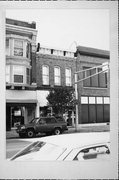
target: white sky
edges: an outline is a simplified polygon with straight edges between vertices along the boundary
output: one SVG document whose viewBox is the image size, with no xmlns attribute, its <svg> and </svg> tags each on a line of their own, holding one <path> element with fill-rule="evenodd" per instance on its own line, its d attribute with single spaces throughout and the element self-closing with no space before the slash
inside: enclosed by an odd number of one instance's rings
<svg viewBox="0 0 119 180">
<path fill-rule="evenodd" d="M 109 31 L 110 24 L 109 23 L 109 10 L 103 9 L 29 9 L 25 10 L 15 9 L 17 10 L 11 9 L 13 10 L 6 10 L 6 17 L 30 22 L 35 21 L 36 23 L 36 27 L 38 31 L 37 42 L 40 42 L 41 46 L 53 47 L 58 49 L 75 50 L 76 45 L 84 46 L 89 47 L 107 50 L 109 50 L 109 40 L 110 36 Z"/>
</svg>

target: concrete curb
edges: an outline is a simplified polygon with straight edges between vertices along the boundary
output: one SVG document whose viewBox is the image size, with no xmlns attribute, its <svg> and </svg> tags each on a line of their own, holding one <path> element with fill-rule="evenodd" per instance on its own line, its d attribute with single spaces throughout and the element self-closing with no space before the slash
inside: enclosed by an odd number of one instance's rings
<svg viewBox="0 0 119 180">
<path fill-rule="evenodd" d="M 79 133 L 88 132 L 103 132 L 110 131 L 110 125 L 102 125 L 98 126 L 100 125 L 96 126 L 98 125 L 91 126 L 87 125 L 89 126 L 78 126 L 77 128 L 77 132 L 75 128 L 76 127 L 68 127 L 68 131 L 64 132 L 64 134 L 74 133 L 78 133 L 81 132 Z M 12 139 L 19 138 L 19 135 L 15 132 L 17 131 L 13 130 L 11 131 L 7 131 L 6 134 L 6 139 Z"/>
</svg>

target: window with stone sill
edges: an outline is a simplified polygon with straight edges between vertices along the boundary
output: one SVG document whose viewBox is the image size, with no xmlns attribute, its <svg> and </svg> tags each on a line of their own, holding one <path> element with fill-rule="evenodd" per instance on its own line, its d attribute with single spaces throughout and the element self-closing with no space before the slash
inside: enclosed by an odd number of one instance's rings
<svg viewBox="0 0 119 180">
<path fill-rule="evenodd" d="M 92 67 L 83 67 L 83 70 L 87 70 L 83 72 L 83 78 L 84 78 L 88 77 L 90 78 L 87 78 L 87 79 L 83 81 L 83 85 L 84 87 L 88 87 L 103 88 L 107 88 L 107 73 L 100 73 L 99 72 L 103 71 L 102 70 L 102 68 L 97 68 L 99 69 L 93 68 L 95 69 L 89 69 Z M 91 75 L 95 74 L 98 73 L 100 74 L 98 74 L 92 77 L 89 76 L 93 76 Z"/>
<path fill-rule="evenodd" d="M 13 75 L 14 83 L 23 83 L 24 81 L 24 77 L 23 79 L 24 75 L 24 67 L 22 66 L 13 66 Z"/>
<path fill-rule="evenodd" d="M 56 86 L 60 86 L 61 84 L 61 80 L 60 67 L 56 66 L 58 67 L 54 67 L 54 83 Z"/>
<path fill-rule="evenodd" d="M 66 84 L 66 86 L 71 86 L 71 68 L 66 68 L 65 71 Z"/>
<path fill-rule="evenodd" d="M 42 68 L 42 77 L 43 85 L 49 85 L 49 66 L 45 65 L 43 65 Z"/>
<path fill-rule="evenodd" d="M 18 40 L 14 40 L 14 56 L 23 56 L 23 41 Z"/>
<path fill-rule="evenodd" d="M 16 56 L 25 57 L 30 59 L 31 47 L 31 46 L 30 42 L 29 42 L 25 40 L 15 39 L 11 39 L 7 38 L 6 41 L 6 55 L 11 56 L 9 55 L 14 56 Z"/>
<path fill-rule="evenodd" d="M 20 83 L 24 84 L 22 83 L 26 84 L 30 84 L 30 69 L 23 66 L 14 65 L 12 69 L 10 66 L 11 65 L 6 65 L 6 83 Z"/>
</svg>

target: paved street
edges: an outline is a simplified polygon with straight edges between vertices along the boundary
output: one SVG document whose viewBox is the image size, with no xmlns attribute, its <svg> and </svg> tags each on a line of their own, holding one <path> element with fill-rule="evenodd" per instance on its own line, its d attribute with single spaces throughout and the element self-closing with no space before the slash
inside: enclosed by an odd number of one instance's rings
<svg viewBox="0 0 119 180">
<path fill-rule="evenodd" d="M 25 139 L 20 139 L 18 134 L 17 134 L 15 130 L 14 131 L 8 132 L 6 134 L 6 158 L 10 158 L 11 157 L 16 153 L 22 148 L 29 144 L 30 143 L 23 140 Z M 78 127 L 77 132 L 76 132 L 75 128 L 71 127 L 70 127 L 68 131 L 64 132 L 64 134 L 71 133 L 76 133 L 80 132 L 80 133 L 87 132 L 87 133 L 90 132 L 100 132 L 109 131 L 110 128 L 109 125 L 103 125 L 98 126 L 82 126 L 82 127 L 80 126 Z M 39 137 L 40 137 L 45 135 L 39 135 Z"/>
</svg>

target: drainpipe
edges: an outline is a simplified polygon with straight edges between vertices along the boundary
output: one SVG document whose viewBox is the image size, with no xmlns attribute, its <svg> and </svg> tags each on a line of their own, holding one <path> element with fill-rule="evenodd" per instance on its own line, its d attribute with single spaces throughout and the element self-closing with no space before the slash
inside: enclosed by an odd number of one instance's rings
<svg viewBox="0 0 119 180">
<path fill-rule="evenodd" d="M 75 91 L 76 105 L 76 116 L 75 129 L 77 133 L 78 127 L 78 117 L 79 119 L 78 114 L 78 91 L 77 87 L 78 89 L 77 80 L 77 75 L 79 74 L 75 73 Z"/>
</svg>

